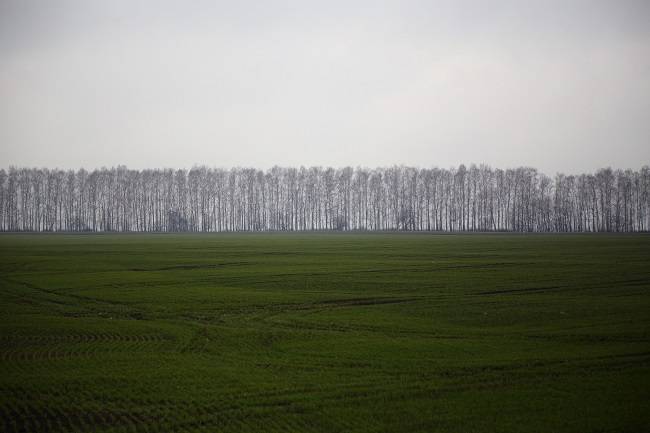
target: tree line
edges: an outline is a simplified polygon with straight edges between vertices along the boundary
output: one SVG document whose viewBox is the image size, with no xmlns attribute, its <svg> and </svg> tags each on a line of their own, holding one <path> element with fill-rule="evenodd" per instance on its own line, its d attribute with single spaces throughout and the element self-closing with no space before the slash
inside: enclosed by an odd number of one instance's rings
<svg viewBox="0 0 650 433">
<path fill-rule="evenodd" d="M 275 167 L 265 171 L 251 168 L 212 168 L 131 170 L 123 166 L 93 170 L 65 170 L 41 168 L 12 168 L 0 170 L 0 231 L 148 232 L 296 231 L 317 230 L 483 231 L 540 232 L 631 232 L 648 231 L 650 224 L 650 168 L 646 165 L 639 171 L 604 168 L 590 174 L 570 175 L 558 174 L 552 178 L 532 168 L 496 169 L 483 165 L 448 169 L 423 169 L 400 166 L 370 169 L 363 168 Z"/>
</svg>

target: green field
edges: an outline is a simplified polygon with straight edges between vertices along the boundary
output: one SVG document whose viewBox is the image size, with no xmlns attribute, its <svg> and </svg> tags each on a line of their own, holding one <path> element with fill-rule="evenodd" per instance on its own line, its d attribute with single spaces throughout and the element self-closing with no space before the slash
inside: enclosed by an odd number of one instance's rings
<svg viewBox="0 0 650 433">
<path fill-rule="evenodd" d="M 87 431 L 132 432 L 650 432 L 650 235 L 569 235 L 278 234 L 150 235 L 0 235 L 0 432 Z"/>
</svg>

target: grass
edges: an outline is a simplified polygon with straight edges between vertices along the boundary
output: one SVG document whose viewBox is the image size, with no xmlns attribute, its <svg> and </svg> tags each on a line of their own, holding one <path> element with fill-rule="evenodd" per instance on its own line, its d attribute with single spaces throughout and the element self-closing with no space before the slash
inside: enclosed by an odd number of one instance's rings
<svg viewBox="0 0 650 433">
<path fill-rule="evenodd" d="M 641 235 L 561 235 L 293 234 L 149 235 L 5 235 L 0 236 L 0 432 L 82 431 L 129 432 L 650 432 L 650 236 Z"/>
</svg>

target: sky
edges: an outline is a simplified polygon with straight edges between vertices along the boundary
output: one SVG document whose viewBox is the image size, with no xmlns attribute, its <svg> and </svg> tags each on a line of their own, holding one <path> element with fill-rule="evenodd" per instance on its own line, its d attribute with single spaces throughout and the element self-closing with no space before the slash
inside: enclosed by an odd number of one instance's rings
<svg viewBox="0 0 650 433">
<path fill-rule="evenodd" d="M 638 169 L 650 161 L 650 0 L 576 0 L 310 1 L 186 1 L 0 0 L 0 166 L 87 168 L 121 165 L 136 168 L 208 166 L 212 167 L 333 166 L 386 166 L 447 167 L 482 163 L 501 168 L 533 166 L 548 174 L 590 172 L 604 166 Z"/>
</svg>

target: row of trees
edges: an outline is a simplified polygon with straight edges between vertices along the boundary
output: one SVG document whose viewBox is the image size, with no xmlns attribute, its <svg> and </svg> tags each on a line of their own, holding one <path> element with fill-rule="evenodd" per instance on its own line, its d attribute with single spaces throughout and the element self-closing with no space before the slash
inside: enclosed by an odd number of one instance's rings
<svg viewBox="0 0 650 433">
<path fill-rule="evenodd" d="M 131 170 L 121 166 L 109 169 L 69 171 L 31 168 L 12 168 L 0 171 L 0 231 L 88 231 L 159 232 L 353 230 L 571 232 L 623 232 L 646 231 L 650 228 L 650 168 L 646 166 L 639 171 L 602 169 L 593 174 L 547 176 L 532 168 L 494 169 L 484 165 L 467 167 L 462 166 L 450 169 L 422 169 L 400 166 L 373 169 L 357 168 L 275 168 L 265 171 L 249 168 L 218 169 L 197 167 L 187 170 Z"/>
</svg>

